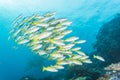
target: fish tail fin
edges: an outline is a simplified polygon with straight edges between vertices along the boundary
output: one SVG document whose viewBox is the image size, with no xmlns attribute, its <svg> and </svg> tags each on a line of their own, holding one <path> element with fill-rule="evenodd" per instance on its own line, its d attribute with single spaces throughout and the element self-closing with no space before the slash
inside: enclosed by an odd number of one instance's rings
<svg viewBox="0 0 120 80">
<path fill-rule="evenodd" d="M 93 54 L 93 58 L 96 58 L 95 54 L 94 56 Z"/>
<path fill-rule="evenodd" d="M 44 72 L 46 69 L 43 65 L 42 71 Z"/>
</svg>

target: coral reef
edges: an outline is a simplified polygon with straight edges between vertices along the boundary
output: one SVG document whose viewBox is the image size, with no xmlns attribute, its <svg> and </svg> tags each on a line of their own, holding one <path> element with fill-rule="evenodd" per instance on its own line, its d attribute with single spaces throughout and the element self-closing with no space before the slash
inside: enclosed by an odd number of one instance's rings
<svg viewBox="0 0 120 80">
<path fill-rule="evenodd" d="M 120 62 L 118 63 L 109 65 L 109 66 L 104 69 L 106 70 L 111 70 L 116 71 L 120 71 Z"/>
<path fill-rule="evenodd" d="M 107 67 L 105 67 L 105 70 L 107 70 L 105 75 L 97 79 L 98 80 L 120 80 L 120 62 L 118 63 L 112 64 Z"/>
<path fill-rule="evenodd" d="M 119 59 L 120 55 L 120 36 L 119 38 L 120 34 L 120 15 L 118 14 L 114 19 L 109 22 L 105 23 L 100 29 L 96 38 L 97 39 L 96 43 L 94 47 L 96 50 L 96 52 L 95 53 L 100 55 L 104 57 L 106 61 L 105 63 L 99 63 L 98 61 L 98 63 L 100 67 L 102 66 L 104 67 L 110 65 L 111 63 L 115 63 L 120 61 L 120 57 Z"/>
</svg>

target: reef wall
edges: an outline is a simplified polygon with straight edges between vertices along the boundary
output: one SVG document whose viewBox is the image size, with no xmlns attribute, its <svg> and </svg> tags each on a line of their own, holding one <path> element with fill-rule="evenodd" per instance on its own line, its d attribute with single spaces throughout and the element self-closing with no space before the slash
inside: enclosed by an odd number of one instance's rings
<svg viewBox="0 0 120 80">
<path fill-rule="evenodd" d="M 118 14 L 114 19 L 104 24 L 100 29 L 96 37 L 97 40 L 95 45 L 94 48 L 96 49 L 95 53 L 100 55 L 104 57 L 106 60 L 106 61 L 107 62 L 103 63 L 102 64 L 103 67 L 112 64 L 110 63 L 115 63 L 120 61 L 120 15 Z"/>
</svg>

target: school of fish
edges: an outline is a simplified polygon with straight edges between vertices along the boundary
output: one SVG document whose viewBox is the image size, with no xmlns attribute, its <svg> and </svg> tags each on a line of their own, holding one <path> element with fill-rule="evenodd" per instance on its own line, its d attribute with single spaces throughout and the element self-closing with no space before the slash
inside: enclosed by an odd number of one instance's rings
<svg viewBox="0 0 120 80">
<path fill-rule="evenodd" d="M 74 36 L 68 37 L 65 36 L 69 34 L 73 31 L 68 29 L 67 28 L 73 23 L 64 18 L 61 18 L 57 19 L 54 17 L 55 13 L 56 12 L 49 12 L 43 15 L 42 16 L 38 14 L 34 14 L 34 15 L 23 18 L 22 17 L 21 15 L 16 18 L 12 24 L 13 25 L 13 29 L 9 32 L 10 35 L 8 39 L 14 39 L 14 41 L 18 44 L 24 45 L 28 47 L 35 53 L 41 56 L 47 56 L 45 57 L 56 62 L 55 63 L 54 65 L 47 66 L 43 66 L 42 72 L 43 71 L 58 72 L 58 70 L 63 69 L 65 65 L 83 65 L 83 63 L 92 63 L 92 62 L 89 58 L 85 53 L 81 51 L 81 47 L 76 47 L 76 45 L 87 42 L 85 41 L 87 40 L 79 40 L 79 37 Z M 96 57 L 95 55 L 94 57 Z"/>
</svg>

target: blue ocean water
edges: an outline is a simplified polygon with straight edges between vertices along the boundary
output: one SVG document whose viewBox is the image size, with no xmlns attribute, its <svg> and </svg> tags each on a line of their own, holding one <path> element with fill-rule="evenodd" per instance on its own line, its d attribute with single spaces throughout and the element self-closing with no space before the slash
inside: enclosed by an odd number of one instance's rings
<svg viewBox="0 0 120 80">
<path fill-rule="evenodd" d="M 33 15 L 31 14 L 38 13 L 43 14 L 50 11 L 54 12 L 55 10 L 56 14 L 55 18 L 67 18 L 68 20 L 73 22 L 71 26 L 68 28 L 73 30 L 73 33 L 69 36 L 73 35 L 78 36 L 81 38 L 79 39 L 84 39 L 88 41 L 86 43 L 81 45 L 82 49 L 86 54 L 91 55 L 90 53 L 94 50 L 93 49 L 92 47 L 95 41 L 96 35 L 101 25 L 109 21 L 114 18 L 116 14 L 120 12 L 120 0 L 58 0 L 60 1 L 56 0 L 0 0 L 0 36 L 1 34 L 0 41 L 0 80 L 19 80 L 22 76 L 29 75 L 33 75 L 34 77 L 41 78 L 49 75 L 53 76 L 57 73 L 43 72 L 41 71 L 40 67 L 36 69 L 30 68 L 33 66 L 34 68 L 34 65 L 30 66 L 29 66 L 28 62 L 33 61 L 35 60 L 33 59 L 37 57 L 36 64 L 38 63 L 37 61 L 39 61 L 40 65 L 36 65 L 36 66 L 41 66 L 42 69 L 42 65 L 44 61 L 45 63 L 43 64 L 48 64 L 48 62 L 46 62 L 40 57 L 36 56 L 27 48 L 23 46 L 19 46 L 16 50 L 13 46 L 18 45 L 14 43 L 14 41 L 8 41 L 8 33 L 10 29 L 12 29 L 11 23 L 17 16 L 21 14 L 24 16 Z M 66 71 L 64 70 L 60 71 L 63 73 Z"/>
</svg>

